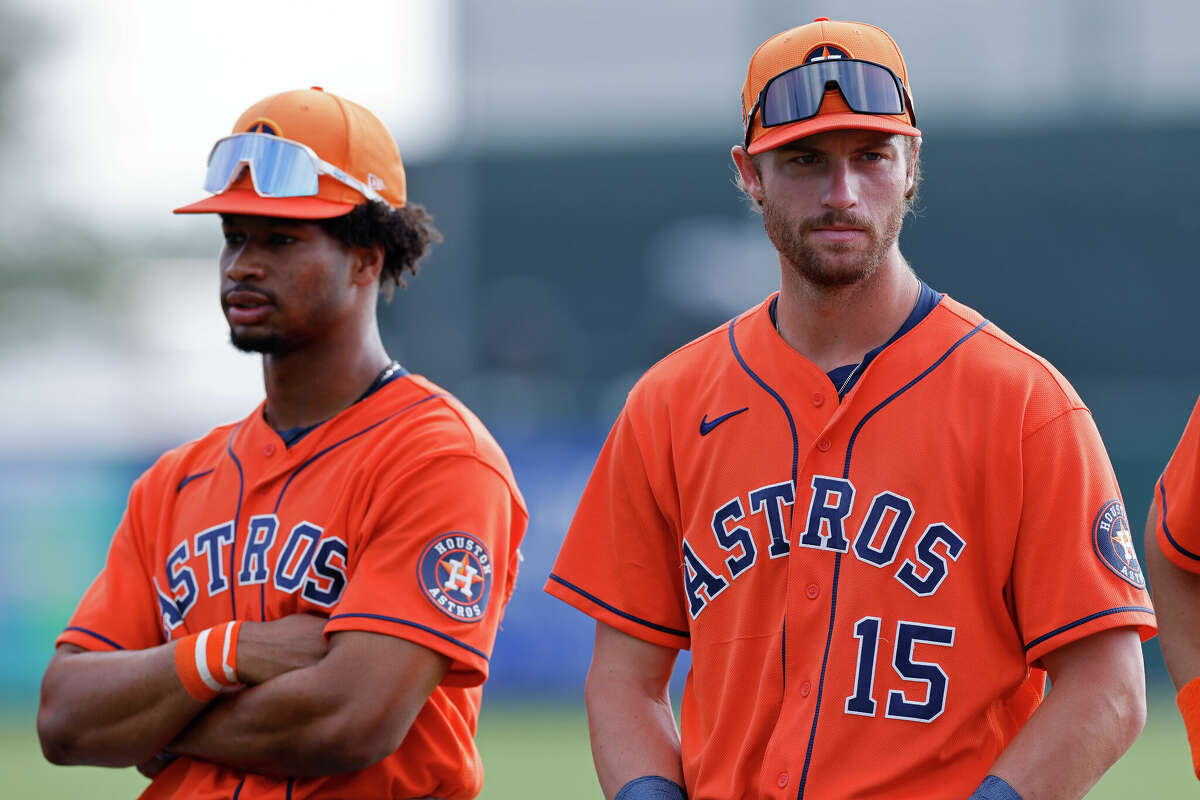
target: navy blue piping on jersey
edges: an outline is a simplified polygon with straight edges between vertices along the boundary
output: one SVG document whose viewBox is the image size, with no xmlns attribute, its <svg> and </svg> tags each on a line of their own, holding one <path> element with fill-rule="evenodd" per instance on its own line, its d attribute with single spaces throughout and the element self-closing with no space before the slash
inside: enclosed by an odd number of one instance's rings
<svg viewBox="0 0 1200 800">
<path fill-rule="evenodd" d="M 1024 646 L 1024 651 L 1027 652 L 1041 643 L 1074 628 L 1096 619 L 1109 615 L 1126 612 L 1144 612 L 1154 615 L 1154 610 L 1148 607 L 1134 606 L 1123 606 L 1109 609 L 1091 614 L 1054 630 L 1035 639 Z"/>
<path fill-rule="evenodd" d="M 286 800 L 292 800 L 295 778 L 289 778 L 286 789 Z"/>
<path fill-rule="evenodd" d="M 836 615 L 838 581 L 840 573 L 840 565 L 842 554 L 837 552 L 835 558 L 831 590 L 830 613 L 827 635 L 815 702 L 812 728 L 806 749 L 805 760 L 799 784 L 797 798 L 801 800 L 804 794 L 808 772 L 815 743 L 815 739 L 823 694 L 823 687 L 826 670 Z"/>
<path fill-rule="evenodd" d="M 187 485 L 194 480 L 205 476 L 213 472 L 212 468 L 198 473 L 192 474 L 184 477 L 177 486 L 176 492 L 179 493 Z"/>
<path fill-rule="evenodd" d="M 756 374 L 748 365 L 742 356 L 737 345 L 734 328 L 738 319 L 733 319 L 728 326 L 729 340 L 732 352 L 742 369 L 762 388 L 775 399 L 783 411 L 787 420 L 792 438 L 793 450 L 791 481 L 794 494 L 798 494 L 797 481 L 799 448 L 796 426 L 789 408 L 781 395 Z M 786 692 L 786 613 L 785 611 L 781 635 L 782 687 Z M 794 501 L 788 512 L 788 529 L 791 530 L 795 507 Z"/>
<path fill-rule="evenodd" d="M 867 352 L 859 363 L 839 366 L 829 370 L 826 374 L 837 391 L 840 400 L 855 386 L 870 363 L 885 349 L 916 326 L 940 303 L 943 295 L 919 280 L 919 291 L 918 296 L 910 313 L 897 331 L 883 344 Z M 776 308 L 778 300 L 777 295 L 769 305 L 768 310 L 773 323 L 778 330 L 777 312 Z"/>
<path fill-rule="evenodd" d="M 94 631 L 78 626 L 67 626 L 64 631 L 74 631 L 89 635 L 119 650 L 123 650 L 127 649 L 112 640 Z"/>
<path fill-rule="evenodd" d="M 736 340 L 734 328 L 739 319 L 733 319 L 728 326 L 728 333 L 730 345 L 734 356 L 742 369 L 780 405 L 788 422 L 793 445 L 793 452 L 791 478 L 794 492 L 796 491 L 796 485 L 798 465 L 798 437 L 795 422 L 789 408 L 781 395 L 756 374 L 748 365 L 740 353 Z M 791 517 L 794 512 L 794 502 L 792 507 L 789 511 L 789 530 L 791 523 Z"/>
<path fill-rule="evenodd" d="M 231 800 L 238 800 L 239 797 L 245 782 L 245 777 L 243 777 L 236 788 Z"/>
<path fill-rule="evenodd" d="M 355 402 L 357 404 L 397 379 L 407 376 L 411 373 L 399 363 L 392 361 L 382 374 L 386 374 L 388 370 L 392 370 L 386 379 L 381 381 L 377 378 Z M 286 448 L 290 448 L 294 444 L 330 420 L 326 419 L 313 425 L 296 427 L 275 431 L 283 441 Z"/>
<path fill-rule="evenodd" d="M 1158 487 L 1162 503 L 1161 526 L 1164 533 L 1169 543 L 1180 553 L 1188 558 L 1195 560 L 1200 561 L 1200 554 L 1193 553 L 1180 545 L 1173 537 L 1168 529 L 1166 520 L 1167 514 L 1167 504 L 1165 493 L 1164 475 L 1158 480 Z"/>
<path fill-rule="evenodd" d="M 341 445 L 362 435 L 398 416 L 424 403 L 434 399 L 447 396 L 443 393 L 431 394 L 400 409 L 359 431 L 323 449 L 296 467 L 282 488 L 276 502 L 273 512 L 277 514 L 285 492 L 298 474 L 318 459 Z"/>
<path fill-rule="evenodd" d="M 657 631 L 681 637 L 690 639 L 690 632 L 670 628 L 641 618 L 628 613 L 609 604 L 577 586 L 550 572 L 549 579 L 575 592 L 595 604 L 621 617 Z"/>
<path fill-rule="evenodd" d="M 230 550 L 229 564 L 230 570 L 228 578 L 230 582 L 231 616 L 232 621 L 237 619 L 236 606 L 236 599 L 237 575 L 235 566 L 237 546 L 237 540 L 240 523 L 240 515 L 244 492 L 244 472 L 239 460 L 233 450 L 232 445 L 233 440 L 243 423 L 239 424 L 232 432 L 227 443 L 227 451 L 237 468 L 239 477 L 239 484 L 238 497 L 233 524 L 233 537 Z"/>
<path fill-rule="evenodd" d="M 857 437 L 866 422 L 880 410 L 909 389 L 933 371 L 960 346 L 981 330 L 989 323 L 986 319 L 957 341 L 931 365 L 916 377 L 883 401 L 864 416 L 856 426 L 851 435 L 847 448 L 843 477 L 848 479 L 852 451 Z"/>
<path fill-rule="evenodd" d="M 839 374 L 835 379 L 835 374 L 846 367 L 835 368 L 828 373 L 834 386 L 838 387 L 838 395 L 841 400 L 857 383 L 871 362 L 885 349 L 911 330 L 931 312 L 942 299 L 942 294 L 934 290 L 922 281 L 919 281 L 919 295 L 909 315 L 896 332 L 882 345 L 868 352 L 859 364 L 849 366 L 849 372 L 844 375 Z"/>
<path fill-rule="evenodd" d="M 825 649 L 819 679 L 814 717 L 797 796 L 797 800 L 802 800 L 815 742 L 823 693 L 823 686 L 828 664 L 828 658 L 834 626 L 841 553 L 837 553 L 835 557 L 834 576 L 831 591 L 831 605 L 830 620 Z M 989 321 L 985 319 L 951 346 L 932 364 L 917 376 L 868 412 L 855 427 L 848 442 L 842 479 L 849 479 L 852 451 L 858 435 L 867 421 L 883 408 L 915 385 L 945 361 L 955 350 L 987 325 Z"/>
<path fill-rule="evenodd" d="M 481 657 L 486 661 L 491 661 L 485 653 L 459 640 L 433 628 L 411 621 L 394 617 L 371 613 L 346 613 L 333 615 L 329 619 L 330 623 L 338 619 L 351 618 L 364 618 L 380 620 L 416 628 L 431 634 L 452 643 Z"/>
<path fill-rule="evenodd" d="M 287 480 L 281 490 L 272 513 L 277 515 L 285 492 L 298 474 L 318 459 L 338 447 L 366 433 L 400 415 L 420 405 L 433 399 L 447 396 L 443 393 L 431 394 L 400 409 L 357 432 L 323 449 L 296 467 Z M 265 590 L 266 582 L 260 584 L 260 618 L 265 622 Z"/>
</svg>

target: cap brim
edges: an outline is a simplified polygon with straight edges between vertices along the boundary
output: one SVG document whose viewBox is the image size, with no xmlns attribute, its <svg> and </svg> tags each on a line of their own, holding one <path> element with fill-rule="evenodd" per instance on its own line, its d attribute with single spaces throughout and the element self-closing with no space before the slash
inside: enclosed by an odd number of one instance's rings
<svg viewBox="0 0 1200 800">
<path fill-rule="evenodd" d="M 768 129 L 764 134 L 751 142 L 748 152 L 752 155 L 767 151 L 812 135 L 838 129 L 847 129 L 870 130 L 915 137 L 921 137 L 920 130 L 895 118 L 850 112 L 838 112 L 820 115 L 802 121 Z"/>
<path fill-rule="evenodd" d="M 326 219 L 342 216 L 349 213 L 355 208 L 354 204 L 335 202 L 314 197 L 267 198 L 259 195 L 251 189 L 232 188 L 224 192 L 174 210 L 176 214 L 222 213 L 297 219 Z"/>
</svg>

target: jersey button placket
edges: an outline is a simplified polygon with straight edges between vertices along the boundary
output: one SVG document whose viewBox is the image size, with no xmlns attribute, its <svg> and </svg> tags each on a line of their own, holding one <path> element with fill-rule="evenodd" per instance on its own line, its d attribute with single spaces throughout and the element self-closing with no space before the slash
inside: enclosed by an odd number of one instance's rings
<svg viewBox="0 0 1200 800">
<path fill-rule="evenodd" d="M 266 457 L 271 457 L 276 453 L 276 448 L 273 443 L 269 443 L 264 446 L 263 452 Z"/>
<path fill-rule="evenodd" d="M 843 439 L 836 419 L 843 410 L 833 395 L 822 392 L 818 387 L 810 386 L 807 392 L 796 396 L 793 407 L 804 405 L 814 410 L 805 415 L 810 425 L 807 449 L 801 444 L 795 475 L 795 507 L 787 525 L 790 556 L 787 560 L 788 581 L 784 650 L 783 710 L 769 741 L 767 756 L 778 768 L 786 766 L 789 770 L 772 773 L 777 787 L 771 793 L 786 789 L 786 793 L 777 796 L 793 799 L 796 786 L 790 775 L 798 775 L 804 760 L 817 710 L 817 688 L 821 667 L 822 648 L 815 651 L 807 640 L 808 631 L 821 630 L 823 638 L 830 621 L 830 602 L 836 554 L 831 550 L 802 543 L 806 532 L 814 475 L 842 477 L 842 463 L 834 451 L 833 438 Z"/>
</svg>

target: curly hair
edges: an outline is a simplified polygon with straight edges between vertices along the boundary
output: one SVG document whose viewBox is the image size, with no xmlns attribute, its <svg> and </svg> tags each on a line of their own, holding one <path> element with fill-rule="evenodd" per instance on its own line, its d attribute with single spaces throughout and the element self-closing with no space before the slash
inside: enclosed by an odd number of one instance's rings
<svg viewBox="0 0 1200 800">
<path fill-rule="evenodd" d="M 386 299 L 390 300 L 395 287 L 403 288 L 407 285 L 403 274 L 417 275 L 418 262 L 428 254 L 434 244 L 442 241 L 443 237 L 433 224 L 433 218 L 422 206 L 413 204 L 393 208 L 382 202 L 371 201 L 359 205 L 346 215 L 317 221 L 326 233 L 350 247 L 370 247 L 380 243 L 384 249 L 384 263 L 380 278 L 381 289 Z"/>
</svg>

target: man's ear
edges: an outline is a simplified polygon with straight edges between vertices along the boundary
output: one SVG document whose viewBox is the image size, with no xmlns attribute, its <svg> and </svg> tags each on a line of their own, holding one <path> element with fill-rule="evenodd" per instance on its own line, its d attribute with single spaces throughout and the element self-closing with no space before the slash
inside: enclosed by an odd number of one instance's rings
<svg viewBox="0 0 1200 800">
<path fill-rule="evenodd" d="M 906 189 L 905 194 L 906 198 L 913 191 L 916 180 L 916 167 L 922 142 L 922 138 L 916 138 L 914 143 L 911 149 L 906 148 L 908 155 L 906 166 Z"/>
<path fill-rule="evenodd" d="M 740 175 L 741 187 L 754 201 L 757 205 L 761 206 L 763 195 L 761 174 L 755 164 L 754 159 L 742 145 L 735 145 L 731 151 L 731 155 Z"/>
<path fill-rule="evenodd" d="M 354 257 L 351 276 L 353 282 L 358 285 L 369 285 L 379 282 L 385 259 L 385 251 L 382 244 L 377 244 L 367 247 L 352 247 Z"/>
</svg>

